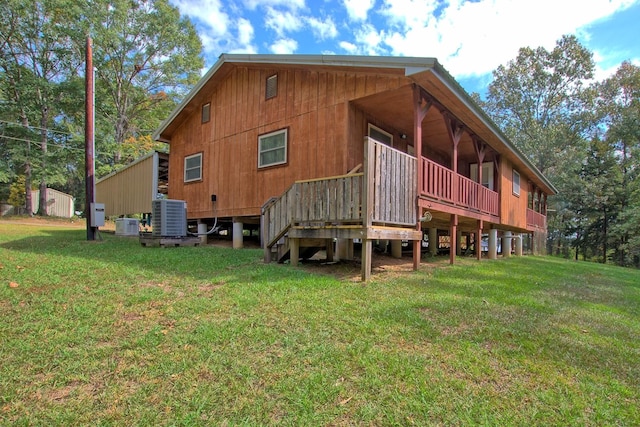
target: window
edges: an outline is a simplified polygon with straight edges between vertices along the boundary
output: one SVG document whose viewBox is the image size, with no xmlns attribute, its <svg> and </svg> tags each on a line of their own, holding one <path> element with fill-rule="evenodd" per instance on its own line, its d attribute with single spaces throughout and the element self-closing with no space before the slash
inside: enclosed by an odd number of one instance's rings
<svg viewBox="0 0 640 427">
<path fill-rule="evenodd" d="M 387 145 L 392 147 L 393 140 L 393 136 L 389 133 L 379 128 L 372 124 L 368 124 L 368 135 L 370 138 Z"/>
<path fill-rule="evenodd" d="M 520 175 L 514 168 L 513 173 L 513 194 L 517 196 L 521 195 L 520 194 Z"/>
<path fill-rule="evenodd" d="M 482 165 L 482 185 L 490 190 L 494 190 L 494 169 L 493 162 L 484 162 Z M 478 167 L 477 163 L 471 163 L 470 166 L 470 178 L 477 182 L 478 182 Z"/>
<path fill-rule="evenodd" d="M 267 100 L 273 98 L 277 96 L 277 87 L 278 85 L 277 74 L 267 77 L 266 86 L 265 99 Z"/>
<path fill-rule="evenodd" d="M 210 103 L 209 103 L 202 105 L 202 111 L 201 122 L 202 124 L 206 123 L 210 121 Z"/>
<path fill-rule="evenodd" d="M 259 136 L 258 159 L 258 168 L 283 164 L 287 163 L 287 139 L 288 133 L 287 129 L 283 129 L 260 136 Z"/>
<path fill-rule="evenodd" d="M 202 152 L 197 154 L 185 157 L 184 166 L 184 182 L 188 182 L 197 181 L 202 179 Z"/>
</svg>

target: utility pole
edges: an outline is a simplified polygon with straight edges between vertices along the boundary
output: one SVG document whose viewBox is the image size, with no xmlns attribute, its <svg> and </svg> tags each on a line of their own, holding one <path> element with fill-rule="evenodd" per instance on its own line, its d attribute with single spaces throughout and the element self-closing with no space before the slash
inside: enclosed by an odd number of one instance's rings
<svg viewBox="0 0 640 427">
<path fill-rule="evenodd" d="M 86 59 L 85 82 L 85 187 L 86 193 L 85 212 L 87 236 L 87 240 L 96 240 L 96 228 L 92 226 L 93 221 L 92 204 L 95 200 L 94 187 L 94 172 L 95 168 L 94 161 L 94 74 L 92 52 L 92 39 L 88 37 L 86 43 Z"/>
</svg>

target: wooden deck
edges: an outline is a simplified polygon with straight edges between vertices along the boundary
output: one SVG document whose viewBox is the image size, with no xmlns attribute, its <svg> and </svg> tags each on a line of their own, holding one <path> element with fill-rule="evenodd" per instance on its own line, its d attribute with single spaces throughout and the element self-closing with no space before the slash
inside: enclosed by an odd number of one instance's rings
<svg viewBox="0 0 640 427">
<path fill-rule="evenodd" d="M 291 253 L 291 262 L 295 265 L 298 261 L 299 249 L 304 241 L 316 240 L 328 245 L 335 239 L 361 239 L 363 244 L 362 259 L 362 279 L 367 280 L 370 274 L 371 241 L 379 239 L 420 241 L 422 236 L 418 215 L 425 202 L 434 203 L 441 211 L 499 223 L 499 194 L 429 159 L 420 158 L 422 181 L 418 187 L 417 158 L 365 137 L 364 162 L 364 172 L 311 180 L 297 181 L 279 197 L 270 199 L 262 208 L 262 230 L 265 262 L 270 262 L 274 250 L 283 256 L 276 248 L 285 246 Z M 527 213 L 528 227 L 543 228 L 546 224 L 546 217 L 529 209 Z M 419 262 L 419 253 L 413 262 L 416 269 Z"/>
</svg>

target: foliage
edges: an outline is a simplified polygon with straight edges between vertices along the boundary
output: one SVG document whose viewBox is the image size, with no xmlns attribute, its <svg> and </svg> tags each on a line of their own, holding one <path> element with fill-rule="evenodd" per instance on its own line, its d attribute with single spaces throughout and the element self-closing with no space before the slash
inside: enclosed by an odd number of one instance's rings
<svg viewBox="0 0 640 427">
<path fill-rule="evenodd" d="M 9 194 L 8 203 L 15 207 L 24 207 L 26 202 L 25 197 L 25 177 L 21 174 L 10 186 L 10 192 Z"/>
<path fill-rule="evenodd" d="M 541 47 L 533 49 L 527 47 L 521 48 L 516 59 L 494 71 L 493 75 L 494 79 L 488 88 L 487 110 L 515 144 L 527 155 L 541 172 L 553 178 L 563 173 L 561 166 L 567 160 L 579 155 L 583 134 L 591 126 L 585 111 L 590 104 L 590 93 L 585 86 L 585 82 L 593 77 L 594 64 L 591 53 L 579 43 L 575 36 L 563 36 L 551 52 Z"/>
<path fill-rule="evenodd" d="M 129 0 L 102 0 L 91 4 L 86 12 L 94 39 L 94 63 L 97 69 L 97 97 L 101 100 L 97 105 L 99 116 L 112 130 L 106 139 L 114 144 L 112 164 L 121 164 L 123 145 L 128 138 L 136 138 L 152 132 L 198 79 L 204 63 L 200 55 L 202 46 L 194 27 L 189 20 L 180 16 L 177 8 L 169 4 L 167 0 L 138 0 L 133 3 Z"/>
<path fill-rule="evenodd" d="M 84 228 L 7 225 L 0 219 L 0 359 L 0 424 L 15 425 L 580 425 L 637 425 L 640 418 L 640 367 L 637 363 L 640 328 L 640 292 L 636 271 L 594 264 L 582 264 L 549 258 L 518 257 L 505 260 L 477 262 L 461 259 L 459 265 L 448 267 L 448 259 L 437 259 L 414 274 L 409 258 L 403 271 L 378 270 L 367 285 L 333 276 L 339 272 L 350 278 L 359 276 L 358 266 L 346 264 L 296 268 L 284 265 L 262 263 L 260 250 L 236 250 L 212 246 L 168 249 L 144 248 L 137 241 L 106 234 L 103 242 L 86 242 Z"/>
<path fill-rule="evenodd" d="M 41 189 L 48 185 L 74 194 L 79 201 L 83 197 L 84 79 L 85 42 L 87 33 L 94 39 L 94 64 L 96 68 L 96 168 L 112 170 L 137 154 L 147 150 L 149 135 L 169 113 L 177 101 L 197 79 L 203 64 L 200 41 L 191 22 L 179 16 L 178 9 L 164 0 L 101 0 L 90 2 L 77 2 L 70 0 L 39 0 L 31 2 L 8 0 L 0 4 L 0 137 L 0 182 L 10 182 L 17 175 L 25 175 L 28 189 L 32 179 L 39 182 Z M 141 147 L 133 147 L 134 142 L 141 142 Z M 40 207 L 47 206 L 41 199 Z"/>
<path fill-rule="evenodd" d="M 516 59 L 496 70 L 484 105 L 495 120 L 537 168 L 552 180 L 559 192 L 558 196 L 551 198 L 548 221 L 549 246 L 553 252 L 568 255 L 571 245 L 576 256 L 606 262 L 611 259 L 621 265 L 639 265 L 637 239 L 640 229 L 635 212 L 640 207 L 631 195 L 638 186 L 640 167 L 640 74 L 637 66 L 624 62 L 615 75 L 601 83 L 588 82 L 593 76 L 593 62 L 591 53 L 578 43 L 575 37 L 564 36 L 553 50 L 523 48 Z"/>
</svg>

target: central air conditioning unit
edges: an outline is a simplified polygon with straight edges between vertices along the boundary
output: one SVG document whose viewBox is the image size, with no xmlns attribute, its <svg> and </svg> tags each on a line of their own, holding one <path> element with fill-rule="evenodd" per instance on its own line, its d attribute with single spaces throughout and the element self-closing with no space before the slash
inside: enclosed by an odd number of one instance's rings
<svg viewBox="0 0 640 427">
<path fill-rule="evenodd" d="M 181 200 L 164 199 L 152 200 L 152 236 L 157 237 L 185 237 L 187 234 L 187 223 L 186 202 Z"/>
</svg>

